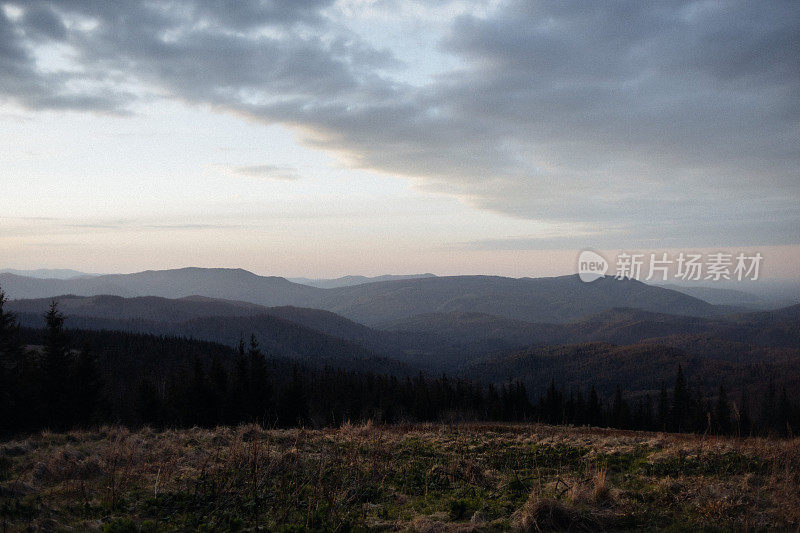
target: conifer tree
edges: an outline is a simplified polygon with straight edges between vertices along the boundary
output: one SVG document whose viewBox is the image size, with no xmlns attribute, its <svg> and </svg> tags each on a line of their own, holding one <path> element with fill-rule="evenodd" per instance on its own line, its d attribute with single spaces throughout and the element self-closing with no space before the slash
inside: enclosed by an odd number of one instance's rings
<svg viewBox="0 0 800 533">
<path fill-rule="evenodd" d="M 134 415 L 138 424 L 149 425 L 160 427 L 162 424 L 162 406 L 157 389 L 150 379 L 145 378 L 138 383 L 135 394 L 134 405 Z"/>
<path fill-rule="evenodd" d="M 53 429 L 62 429 L 70 426 L 72 421 L 70 415 L 74 406 L 68 395 L 69 387 L 70 363 L 70 355 L 67 336 L 63 328 L 65 317 L 58 309 L 57 302 L 53 301 L 45 316 L 46 324 L 46 331 L 42 367 L 41 393 L 46 423 Z"/>
<path fill-rule="evenodd" d="M 621 388 L 617 385 L 612 406 L 610 425 L 615 428 L 628 429 L 629 409 L 627 403 L 623 397 Z"/>
<path fill-rule="evenodd" d="M 765 434 L 773 433 L 776 429 L 778 425 L 777 418 L 777 402 L 774 382 L 772 377 L 770 377 L 767 391 L 762 404 L 760 420 L 760 431 Z"/>
<path fill-rule="evenodd" d="M 489 420 L 498 420 L 502 415 L 502 407 L 499 394 L 494 384 L 489 384 L 486 396 L 486 406 L 485 413 Z"/>
<path fill-rule="evenodd" d="M 671 415 L 671 430 L 676 432 L 687 431 L 691 429 L 690 418 L 690 397 L 681 365 L 679 365 L 673 391 Z"/>
<path fill-rule="evenodd" d="M 653 404 L 649 392 L 645 397 L 644 415 L 643 422 L 641 429 L 645 429 L 649 431 L 653 431 L 654 421 Z"/>
<path fill-rule="evenodd" d="M 747 395 L 747 389 L 743 387 L 738 408 L 738 426 L 737 430 L 739 436 L 750 436 L 752 432 L 752 421 L 750 415 L 749 399 Z"/>
<path fill-rule="evenodd" d="M 667 431 L 670 425 L 670 410 L 669 399 L 665 384 L 662 381 L 659 397 L 657 420 L 658 427 L 656 428 L 660 431 Z"/>
<path fill-rule="evenodd" d="M 553 378 L 550 385 L 547 390 L 544 402 L 546 421 L 551 424 L 558 424 L 563 422 L 563 394 L 557 389 Z"/>
<path fill-rule="evenodd" d="M 20 422 L 19 417 L 21 405 L 20 373 L 22 362 L 22 350 L 19 339 L 19 326 L 13 313 L 5 311 L 4 307 L 7 300 L 5 293 L 0 288 L 0 421 L 4 421 L 7 430 L 17 427 Z"/>
<path fill-rule="evenodd" d="M 717 432 L 724 434 L 729 434 L 731 431 L 731 412 L 726 390 L 723 384 L 721 384 L 718 393 L 713 415 Z"/>
<path fill-rule="evenodd" d="M 17 322 L 15 314 L 9 311 L 5 311 L 4 307 L 8 300 L 5 293 L 0 288 L 0 365 L 10 368 L 17 364 L 22 353 L 19 337 L 19 325 Z"/>
<path fill-rule="evenodd" d="M 791 433 L 792 411 L 792 406 L 788 396 L 787 390 L 783 386 L 780 398 L 778 402 L 776 418 L 776 425 L 775 429 L 778 434 L 782 436 L 787 436 Z"/>
<path fill-rule="evenodd" d="M 229 396 L 229 402 L 232 410 L 231 417 L 234 421 L 238 422 L 246 420 L 249 417 L 250 379 L 244 339 L 240 336 L 239 342 L 237 348 L 236 356 Z"/>
<path fill-rule="evenodd" d="M 195 358 L 193 368 L 193 375 L 190 387 L 189 395 L 190 403 L 192 409 L 189 414 L 193 422 L 191 423 L 207 427 L 213 425 L 213 412 L 209 396 L 209 386 L 203 365 L 199 358 Z"/>
<path fill-rule="evenodd" d="M 270 407 L 271 393 L 271 389 L 266 361 L 264 355 L 261 351 L 257 340 L 254 335 L 251 335 L 250 344 L 248 351 L 249 375 L 249 395 L 247 409 L 252 421 L 264 424 L 267 420 Z"/>
<path fill-rule="evenodd" d="M 70 394 L 75 410 L 74 414 L 76 422 L 82 425 L 90 425 L 95 422 L 98 411 L 102 387 L 101 380 L 95 359 L 88 344 L 82 348 L 75 360 L 72 375 L 72 381 Z"/>
<path fill-rule="evenodd" d="M 586 402 L 582 390 L 578 389 L 575 402 L 575 418 L 573 423 L 577 425 L 582 425 L 587 423 L 587 409 Z"/>
<path fill-rule="evenodd" d="M 289 383 L 285 385 L 280 395 L 278 405 L 278 421 L 280 425 L 284 427 L 301 426 L 305 424 L 308 419 L 308 403 L 303 382 L 297 365 L 293 366 L 292 378 Z"/>
<path fill-rule="evenodd" d="M 587 408 L 588 412 L 588 424 L 591 426 L 598 426 L 602 425 L 603 414 L 602 413 L 602 406 L 595 388 L 592 384 L 590 391 L 588 404 Z"/>
<path fill-rule="evenodd" d="M 219 353 L 213 353 L 211 360 L 211 364 L 209 372 L 209 401 L 213 414 L 213 424 L 220 424 L 227 423 L 231 421 L 232 404 L 229 400 L 228 387 L 228 374 L 222 363 Z"/>
</svg>

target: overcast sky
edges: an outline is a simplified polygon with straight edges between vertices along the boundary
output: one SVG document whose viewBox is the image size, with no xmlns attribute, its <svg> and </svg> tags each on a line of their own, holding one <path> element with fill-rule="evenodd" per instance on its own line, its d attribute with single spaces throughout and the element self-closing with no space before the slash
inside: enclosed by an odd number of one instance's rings
<svg viewBox="0 0 800 533">
<path fill-rule="evenodd" d="M 573 272 L 577 250 L 740 250 L 764 252 L 766 273 L 781 278 L 800 274 L 800 2 L 605 2 L 340 0 L 30 1 L 0 3 L 0 267 L 66 267 L 101 273 L 194 265 L 241 267 L 260 273 L 295 276 L 429 272 L 448 274 L 550 275 Z"/>
</svg>

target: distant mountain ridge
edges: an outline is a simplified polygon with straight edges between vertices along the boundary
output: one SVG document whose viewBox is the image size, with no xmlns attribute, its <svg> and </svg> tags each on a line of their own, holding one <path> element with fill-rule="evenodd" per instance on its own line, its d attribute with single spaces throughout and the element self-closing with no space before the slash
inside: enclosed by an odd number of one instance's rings
<svg viewBox="0 0 800 533">
<path fill-rule="evenodd" d="M 122 320 L 136 319 L 169 322 L 177 322 L 210 316 L 250 316 L 265 313 L 267 308 L 246 302 L 238 302 L 212 299 L 205 297 L 189 297 L 174 299 L 152 296 L 126 297 L 110 295 L 88 296 L 65 295 L 38 299 L 12 300 L 7 304 L 7 308 L 16 313 L 22 313 L 44 315 L 52 301 L 57 301 L 61 312 L 70 317 L 76 316 Z"/>
<path fill-rule="evenodd" d="M 244 301 L 265 305 L 287 305 L 312 299 L 319 289 L 290 282 L 284 278 L 273 276 L 259 276 L 243 269 L 212 269 L 189 267 L 178 269 L 155 271 L 151 270 L 130 274 L 112 274 L 83 279 L 58 280 L 54 279 L 37 279 L 8 274 L 0 274 L 0 285 L 6 292 L 9 298 L 41 298 L 67 294 L 86 296 L 111 295 L 128 297 L 143 296 L 159 296 L 167 298 L 178 298 L 192 296 L 204 296 L 213 298 Z"/>
<path fill-rule="evenodd" d="M 510 278 L 495 276 L 454 276 L 372 283 L 326 291 L 318 304 L 308 306 L 327 309 L 361 323 L 373 325 L 426 313 L 442 313 L 459 312 L 488 314 L 528 322 L 563 323 L 616 307 L 633 307 L 651 311 L 694 316 L 714 316 L 726 312 L 706 302 L 675 291 L 652 286 L 633 280 L 618 280 L 612 277 L 601 278 L 591 283 L 584 283 L 575 275 L 546 278 Z"/>
<path fill-rule="evenodd" d="M 71 269 L 41 269 L 25 270 L 5 268 L 0 270 L 0 273 L 8 273 L 23 276 L 41 279 L 68 279 L 90 277 L 101 275 L 83 272 Z"/>
<path fill-rule="evenodd" d="M 717 316 L 729 311 L 673 290 L 652 286 L 633 280 L 618 280 L 610 276 L 590 283 L 582 283 L 576 275 L 546 278 L 511 278 L 495 276 L 463 276 L 429 277 L 373 282 L 344 287 L 325 289 L 294 283 L 282 277 L 260 276 L 241 269 L 209 269 L 193 268 L 108 275 L 69 280 L 41 279 L 0 273 L 0 285 L 9 298 L 43 298 L 67 294 L 88 296 L 111 295 L 128 297 L 157 296 L 174 299 L 195 296 L 241 301 L 264 306 L 291 306 L 327 310 L 363 324 L 374 325 L 427 313 L 476 312 L 529 322 L 562 323 L 617 307 L 630 307 L 649 311 L 688 316 Z"/>
<path fill-rule="evenodd" d="M 738 306 L 758 307 L 768 305 L 766 301 L 754 294 L 743 291 L 726 288 L 721 288 L 701 286 L 694 286 L 671 284 L 653 284 L 656 286 L 673 290 L 701 299 L 715 305 Z"/>
<path fill-rule="evenodd" d="M 337 278 L 286 278 L 292 282 L 325 289 L 352 286 L 375 282 L 425 278 L 430 277 L 436 277 L 436 275 L 429 273 L 423 274 L 399 275 L 383 275 L 371 277 L 354 275 L 350 275 Z"/>
</svg>

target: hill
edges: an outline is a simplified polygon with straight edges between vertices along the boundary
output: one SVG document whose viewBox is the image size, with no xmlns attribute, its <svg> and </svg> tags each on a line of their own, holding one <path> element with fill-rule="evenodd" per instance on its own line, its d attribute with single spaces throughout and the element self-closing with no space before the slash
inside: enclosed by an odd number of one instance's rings
<svg viewBox="0 0 800 533">
<path fill-rule="evenodd" d="M 44 315 L 52 301 L 57 301 L 61 311 L 71 317 L 79 316 L 123 320 L 131 320 L 136 319 L 163 322 L 180 322 L 194 318 L 212 316 L 245 316 L 265 313 L 268 308 L 247 302 L 241 302 L 200 297 L 189 297 L 174 299 L 151 296 L 133 297 L 129 298 L 109 295 L 87 296 L 64 295 L 38 299 L 16 300 L 9 301 L 6 308 L 17 313 Z"/>
<path fill-rule="evenodd" d="M 593 341 L 601 341 L 619 344 L 631 344 L 647 339 L 676 335 L 703 334 L 724 339 L 769 346 L 784 346 L 795 347 L 800 345 L 800 306 L 793 306 L 768 312 L 742 313 L 709 318 L 692 316 L 683 316 L 652 312 L 631 308 L 614 308 L 573 321 L 561 324 L 533 323 L 480 313 L 438 313 L 424 314 L 380 324 L 379 328 L 391 331 L 438 333 L 448 340 L 468 343 L 493 339 L 511 344 L 557 344 Z"/>
<path fill-rule="evenodd" d="M 325 291 L 317 306 L 371 326 L 420 314 L 462 312 L 487 314 L 529 322 L 557 323 L 570 321 L 614 307 L 633 307 L 645 310 L 695 316 L 713 316 L 725 312 L 701 300 L 670 290 L 652 286 L 633 280 L 620 280 L 610 277 L 603 278 L 591 283 L 582 283 L 577 275 L 548 278 L 511 278 L 488 276 L 462 276 L 427 278 L 367 284 Z"/>
<path fill-rule="evenodd" d="M 327 310 L 363 324 L 372 325 L 428 313 L 475 312 L 530 322 L 566 322 L 616 307 L 633 307 L 649 311 L 692 316 L 713 316 L 727 311 L 679 292 L 652 286 L 633 280 L 619 280 L 609 277 L 583 284 L 575 275 L 550 278 L 511 278 L 488 276 L 433 277 L 376 282 L 330 289 L 321 289 L 291 282 L 283 278 L 258 276 L 240 269 L 211 269 L 187 268 L 178 270 L 150 271 L 133 274 L 100 276 L 84 279 L 62 280 L 42 280 L 0 273 L 0 285 L 10 298 L 40 298 L 66 294 L 84 295 L 151 296 L 178 298 L 197 295 L 221 299 L 238 300 L 266 306 L 293 306 Z"/>
<path fill-rule="evenodd" d="M 112 295 L 129 297 L 140 296 L 159 296 L 169 298 L 179 298 L 191 296 L 204 296 L 213 298 L 245 301 L 262 305 L 299 305 L 316 294 L 319 289 L 289 282 L 285 278 L 258 276 L 242 269 L 223 269 L 184 268 L 172 270 L 148 271 L 131 274 L 121 274 L 105 275 L 82 279 L 57 280 L 51 279 L 40 280 L 9 274 L 0 274 L 0 283 L 9 298 L 43 298 L 66 294 L 87 296 L 100 295 Z"/>
<path fill-rule="evenodd" d="M 63 296 L 56 298 L 62 311 L 69 316 L 68 326 L 88 329 L 113 329 L 132 332 L 187 336 L 234 346 L 242 334 L 246 339 L 252 333 L 277 353 L 288 356 L 308 356 L 314 350 L 321 350 L 324 357 L 339 357 L 348 352 L 363 357 L 388 357 L 415 367 L 437 372 L 450 372 L 491 353 L 519 351 L 524 348 L 591 342 L 630 345 L 646 342 L 678 347 L 700 357 L 707 354 L 717 357 L 726 349 L 731 361 L 752 362 L 753 347 L 794 348 L 800 345 L 800 306 L 771 311 L 709 318 L 671 315 L 628 308 L 611 309 L 579 320 L 561 324 L 533 323 L 482 313 L 429 313 L 380 324 L 374 329 L 355 322 L 329 311 L 288 306 L 265 307 L 250 303 L 199 297 L 180 298 L 96 296 L 91 297 Z M 51 298 L 30 300 L 14 300 L 6 304 L 8 310 L 17 312 L 25 325 L 40 328 Z"/>
<path fill-rule="evenodd" d="M 318 368 L 329 366 L 346 369 L 409 375 L 416 373 L 416 368 L 386 357 L 358 343 L 322 333 L 293 322 L 269 315 L 262 314 L 246 316 L 218 316 L 198 317 L 183 321 L 170 322 L 138 319 L 119 319 L 78 316 L 68 316 L 65 326 L 71 329 L 94 331 L 113 331 L 184 338 L 217 343 L 230 347 L 236 347 L 241 339 L 249 341 L 251 334 L 255 337 L 265 354 L 271 357 L 291 358 L 303 361 L 310 366 Z M 39 314 L 20 313 L 16 315 L 22 327 L 39 328 L 44 327 L 44 318 Z"/>
<path fill-rule="evenodd" d="M 700 353 L 693 353 L 692 348 L 698 347 L 698 339 L 692 339 L 683 346 L 674 338 L 670 341 L 646 342 L 623 346 L 597 342 L 569 345 L 537 347 L 514 353 L 500 353 L 474 361 L 464 367 L 461 373 L 468 377 L 496 383 L 506 382 L 511 379 L 521 379 L 532 396 L 543 395 L 548 384 L 553 381 L 566 390 L 586 390 L 593 385 L 601 396 L 609 396 L 618 385 L 629 395 L 649 394 L 655 399 L 662 385 L 673 383 L 678 365 L 682 366 L 688 379 L 705 394 L 712 395 L 722 383 L 737 394 L 745 389 L 755 397 L 762 397 L 770 380 L 774 380 L 775 386 L 793 390 L 800 388 L 800 348 L 771 350 L 745 345 L 738 345 L 742 357 L 729 357 L 726 349 L 717 356 L 707 348 Z"/>
<path fill-rule="evenodd" d="M 6 268 L 4 269 L 0 269 L 0 273 L 8 273 L 17 275 L 43 279 L 68 279 L 97 276 L 98 274 L 87 273 L 70 269 L 43 269 L 23 270 Z"/>
<path fill-rule="evenodd" d="M 43 316 L 53 301 L 57 301 L 61 312 L 68 316 L 68 325 L 85 329 L 115 329 L 132 332 L 185 335 L 230 345 L 237 343 L 241 332 L 247 339 L 252 331 L 264 340 L 273 332 L 266 325 L 275 322 L 264 317 L 271 317 L 302 326 L 317 333 L 344 340 L 374 352 L 396 354 L 403 349 L 402 335 L 374 330 L 328 311 L 289 306 L 267 307 L 240 301 L 224 300 L 195 296 L 173 299 L 158 297 L 81 296 L 68 295 L 49 298 L 8 301 L 5 309 L 19 314 L 26 326 L 41 327 Z M 228 317 L 242 317 L 238 322 Z M 231 332 L 223 334 L 230 326 Z"/>
<path fill-rule="evenodd" d="M 715 305 L 722 305 L 735 307 L 756 308 L 760 308 L 768 303 L 764 299 L 754 294 L 744 291 L 726 288 L 670 284 L 655 284 L 658 286 L 680 292 L 703 300 Z"/>
<path fill-rule="evenodd" d="M 287 278 L 292 282 L 326 289 L 351 286 L 374 282 L 424 278 L 429 277 L 437 277 L 433 274 L 429 273 L 423 274 L 401 275 L 384 275 L 371 277 L 352 275 L 332 279 L 294 278 Z"/>
</svg>

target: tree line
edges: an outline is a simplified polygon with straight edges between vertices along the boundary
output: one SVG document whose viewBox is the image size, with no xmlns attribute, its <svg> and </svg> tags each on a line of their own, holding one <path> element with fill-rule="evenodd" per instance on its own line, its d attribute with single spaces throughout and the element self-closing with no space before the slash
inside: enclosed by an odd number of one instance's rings
<svg viewBox="0 0 800 533">
<path fill-rule="evenodd" d="M 702 398 L 699 388 L 690 387 L 679 366 L 672 387 L 662 386 L 659 396 L 626 397 L 619 386 L 612 398 L 601 398 L 594 389 L 565 392 L 553 380 L 543 396 L 532 401 L 523 383 L 516 381 L 485 385 L 469 380 L 420 375 L 409 377 L 351 371 L 328 367 L 317 370 L 287 359 L 267 357 L 254 336 L 234 349 L 211 343 L 128 333 L 65 331 L 64 318 L 54 302 L 45 316 L 46 328 L 39 331 L 21 330 L 13 314 L 3 310 L 5 295 L 0 291 L 0 433 L 21 433 L 48 429 L 59 430 L 109 423 L 159 427 L 212 426 L 253 422 L 275 427 L 308 426 L 322 427 L 369 420 L 381 423 L 478 420 L 491 421 L 539 421 L 552 424 L 590 425 L 616 428 L 737 435 L 761 434 L 790 435 L 800 429 L 800 414 L 784 388 L 779 394 L 771 384 L 754 417 L 744 391 L 733 401 L 722 384 L 715 398 Z M 25 350 L 23 341 L 38 347 Z"/>
<path fill-rule="evenodd" d="M 552 381 L 545 395 L 540 398 L 535 408 L 537 420 L 552 424 L 587 425 L 622 429 L 743 436 L 759 435 L 770 436 L 795 436 L 800 430 L 800 407 L 791 401 L 785 387 L 778 394 L 774 383 L 770 380 L 766 395 L 755 403 L 749 399 L 746 390 L 742 390 L 736 399 L 732 398 L 724 384 L 720 384 L 715 397 L 703 397 L 700 386 L 692 387 L 688 382 L 679 364 L 674 382 L 671 387 L 662 384 L 659 394 L 655 397 L 649 394 L 627 399 L 618 385 L 612 399 L 605 401 L 600 398 L 592 386 L 587 394 L 579 390 L 566 393 Z M 751 413 L 752 405 L 758 405 L 756 414 Z"/>
</svg>

